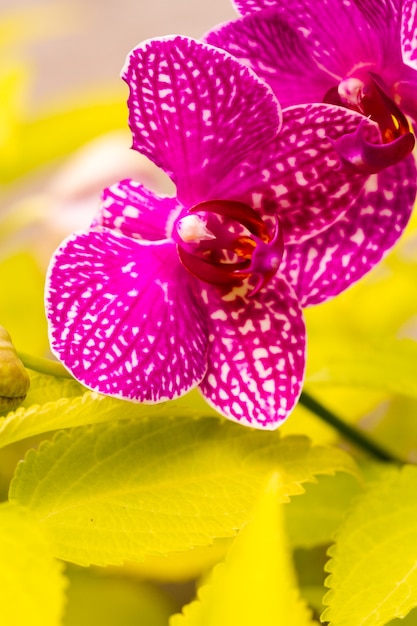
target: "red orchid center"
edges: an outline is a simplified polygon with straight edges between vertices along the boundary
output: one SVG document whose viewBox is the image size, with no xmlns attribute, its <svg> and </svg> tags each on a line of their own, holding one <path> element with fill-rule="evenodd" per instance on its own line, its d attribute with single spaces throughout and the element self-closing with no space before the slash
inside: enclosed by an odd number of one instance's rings
<svg viewBox="0 0 417 626">
<path fill-rule="evenodd" d="M 387 95 L 382 79 L 377 75 L 369 71 L 365 71 L 348 77 L 342 80 L 336 89 L 332 89 L 326 94 L 325 101 L 335 104 L 339 104 L 361 113 L 378 124 L 381 134 L 383 143 L 389 143 L 411 132 L 408 120 L 392 99 Z"/>
<path fill-rule="evenodd" d="M 283 250 L 283 237 L 277 218 L 275 218 L 272 234 L 257 212 L 246 204 L 235 201 L 206 201 L 198 204 L 180 215 L 174 226 L 173 237 L 177 245 L 179 258 L 188 271 L 202 281 L 218 285 L 233 286 L 239 284 L 245 278 L 253 276 L 257 279 L 252 294 L 258 291 L 276 274 L 282 258 Z"/>
</svg>

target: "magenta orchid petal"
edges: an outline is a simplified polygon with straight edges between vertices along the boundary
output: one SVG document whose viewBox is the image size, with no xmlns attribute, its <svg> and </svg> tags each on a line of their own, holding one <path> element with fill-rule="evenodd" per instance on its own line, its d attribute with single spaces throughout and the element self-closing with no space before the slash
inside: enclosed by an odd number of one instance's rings
<svg viewBox="0 0 417 626">
<path fill-rule="evenodd" d="M 302 312 L 296 297 L 286 281 L 277 276 L 269 285 L 258 293 L 256 299 L 248 299 L 236 294 L 223 299 L 212 290 L 203 291 L 203 299 L 210 318 L 208 369 L 200 388 L 205 398 L 219 411 L 231 419 L 256 428 L 275 429 L 284 421 L 300 396 L 305 364 L 305 330 Z"/>
<path fill-rule="evenodd" d="M 382 51 L 379 35 L 369 24 L 360 10 L 351 1 L 345 2 L 338 0 L 323 0 L 319 3 L 315 0 L 292 0 L 290 4 L 285 0 L 276 0 L 272 2 L 255 0 L 256 9 L 272 7 L 291 25 L 301 31 L 309 44 L 311 53 L 319 65 L 327 72 L 334 77 L 342 78 L 356 63 L 358 56 L 364 63 L 373 62 L 375 58 L 375 50 L 380 57 Z M 240 2 L 238 8 L 242 14 L 253 12 L 253 5 L 249 0 Z"/>
<path fill-rule="evenodd" d="M 416 167 L 413 157 L 409 155 L 407 159 L 369 178 L 362 194 L 343 219 L 342 219 L 319 236 L 300 245 L 287 246 L 280 271 L 294 287 L 302 305 L 306 307 L 320 303 L 338 294 L 358 280 L 377 264 L 398 239 L 406 226 L 413 207 L 416 191 Z"/>
<path fill-rule="evenodd" d="M 365 120 L 361 115 L 340 107 L 324 104 L 309 104 L 286 108 L 284 112 L 283 125 L 278 139 L 271 142 L 267 149 L 255 151 L 223 180 L 222 197 L 235 197 L 238 193 L 241 199 L 267 215 L 277 215 L 283 230 L 285 243 L 298 243 L 313 236 L 327 228 L 345 213 L 360 193 L 368 174 L 344 169 L 338 154 L 332 146 L 332 142 L 355 130 Z M 379 134 L 374 124 L 365 121 L 366 126 L 377 141 Z M 263 172 L 263 180 L 259 176 L 259 172 Z"/>
<path fill-rule="evenodd" d="M 373 27 L 378 28 L 383 32 L 384 29 L 392 29 L 397 17 L 401 11 L 401 7 L 405 0 L 353 0 L 353 2 Z"/>
<path fill-rule="evenodd" d="M 100 209 L 92 226 L 101 226 L 111 229 L 129 237 L 151 241 L 165 240 L 169 235 L 168 231 L 170 227 L 172 216 L 179 212 L 177 198 L 161 197 L 139 184 L 131 180 L 124 180 L 103 191 Z"/>
<path fill-rule="evenodd" d="M 341 162 L 345 169 L 355 171 L 371 174 L 377 173 L 385 168 L 400 162 L 412 152 L 415 144 L 415 139 L 413 134 L 409 132 L 386 144 L 375 145 L 367 140 L 364 125 L 360 124 L 354 133 L 344 135 L 339 139 L 332 141 L 332 145 L 340 156 Z"/>
<path fill-rule="evenodd" d="M 211 197 L 215 198 L 218 182 L 238 163 L 255 148 L 277 134 L 281 123 L 280 107 L 269 88 L 252 72 L 225 52 L 185 37 L 177 37 L 170 39 L 157 39 L 149 41 L 130 52 L 122 75 L 130 87 L 129 105 L 130 115 L 129 121 L 133 136 L 133 148 L 144 154 L 167 172 L 177 186 L 177 196 L 182 203 L 190 205 Z"/>
<path fill-rule="evenodd" d="M 66 241 L 57 252 L 50 267 L 47 285 L 47 311 L 50 323 L 50 336 L 52 350 L 75 377 L 88 387 L 108 395 L 144 402 L 158 402 L 179 396 L 200 382 L 205 373 L 207 337 L 205 317 L 191 291 L 192 280 L 178 261 L 174 244 L 166 243 L 147 245 L 104 229 L 73 236 Z"/>
<path fill-rule="evenodd" d="M 417 70 L 417 5 L 415 0 L 403 0 L 402 5 L 402 9 L 401 40 L 403 61 L 410 67 L 415 70 Z"/>
<path fill-rule="evenodd" d="M 351 0 L 350 4 L 346 3 L 346 11 L 351 12 L 358 8 L 358 13 L 352 12 L 356 20 L 361 13 L 360 21 L 357 31 L 357 38 L 363 38 L 369 34 L 369 31 L 365 24 L 366 23 L 372 31 L 371 37 L 374 45 L 378 39 L 380 43 L 376 45 L 375 50 L 379 49 L 381 53 L 380 60 L 385 63 L 390 61 L 390 56 L 388 50 L 391 47 L 391 56 L 395 48 L 397 55 L 398 45 L 398 34 L 399 22 L 398 17 L 401 12 L 401 6 L 402 0 Z M 331 11 L 331 15 L 340 8 L 334 2 Z"/>
<path fill-rule="evenodd" d="M 225 50 L 249 66 L 278 93 L 281 106 L 285 107 L 304 102 L 321 102 L 325 93 L 333 86 L 334 80 L 321 70 L 314 60 L 303 36 L 282 19 L 277 11 L 265 10 L 225 24 L 213 30 L 206 35 L 206 42 Z"/>
</svg>

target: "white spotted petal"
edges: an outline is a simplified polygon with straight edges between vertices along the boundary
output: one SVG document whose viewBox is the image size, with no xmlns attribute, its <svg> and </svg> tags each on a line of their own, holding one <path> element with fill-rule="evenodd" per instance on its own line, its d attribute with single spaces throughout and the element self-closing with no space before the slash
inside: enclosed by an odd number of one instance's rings
<svg viewBox="0 0 417 626">
<path fill-rule="evenodd" d="M 392 22 L 394 17 L 385 5 L 390 4 L 390 0 L 342 0 L 290 0 L 235 0 L 238 10 L 243 16 L 266 9 L 274 9 L 282 19 L 292 27 L 297 29 L 309 44 L 310 52 L 312 56 L 323 70 L 338 81 L 359 62 L 365 63 L 386 62 L 398 55 L 399 45 L 393 51 L 391 35 L 396 33 L 396 24 Z M 370 12 L 367 5 L 373 5 Z M 389 36 L 388 46 L 385 45 Z M 391 19 L 386 19 L 388 13 Z M 371 13 L 371 19 L 367 13 Z"/>
<path fill-rule="evenodd" d="M 170 38 L 150 40 L 134 49 L 128 57 L 122 75 L 130 87 L 129 106 L 129 121 L 133 136 L 133 148 L 144 154 L 165 171 L 175 183 L 179 200 L 188 205 L 219 196 L 216 192 L 219 181 L 253 149 L 278 134 L 281 123 L 281 108 L 270 88 L 251 71 L 224 51 L 188 38 L 178 36 Z"/>
<path fill-rule="evenodd" d="M 172 217 L 178 209 L 178 202 L 175 198 L 159 196 L 139 183 L 132 180 L 123 180 L 103 190 L 101 206 L 92 226 L 100 225 L 130 237 L 151 241 L 157 241 L 166 239 L 172 226 Z"/>
<path fill-rule="evenodd" d="M 321 102 L 323 97 L 334 84 L 334 78 L 323 71 L 315 61 L 305 37 L 288 23 L 275 9 L 256 12 L 236 20 L 225 23 L 210 31 L 204 38 L 207 42 L 225 50 L 247 65 L 270 86 L 279 97 L 280 104 L 283 108 L 296 104 L 307 102 Z"/>
<path fill-rule="evenodd" d="M 73 236 L 65 241 L 55 255 L 50 267 L 47 283 L 47 311 L 50 327 L 50 337 L 52 350 L 77 379 L 88 387 L 105 394 L 142 402 L 157 402 L 177 397 L 198 384 L 204 375 L 206 368 L 207 335 L 205 317 L 191 291 L 193 280 L 179 263 L 174 245 L 170 242 L 144 243 L 104 229 Z"/>
<path fill-rule="evenodd" d="M 403 0 L 402 5 L 402 28 L 401 37 L 403 61 L 414 70 L 417 70 L 417 4 L 415 0 Z"/>
<path fill-rule="evenodd" d="M 208 370 L 200 388 L 205 398 L 219 411 L 231 419 L 254 428 L 275 429 L 286 419 L 297 401 L 301 391 L 305 365 L 305 330 L 302 312 L 297 298 L 284 279 L 277 276 L 252 299 L 233 292 L 222 298 L 218 292 L 208 288 L 202 295 L 209 314 L 209 337 Z"/>
<path fill-rule="evenodd" d="M 242 15 L 248 14 L 265 9 L 274 8 L 276 1 L 274 0 L 232 0 L 232 3 L 235 7 L 238 12 Z"/>
<path fill-rule="evenodd" d="M 301 244 L 287 247 L 280 270 L 294 287 L 302 306 L 315 305 L 335 296 L 360 279 L 377 264 L 400 237 L 410 217 L 415 200 L 417 175 L 414 158 L 410 155 L 407 159 L 369 178 L 361 195 L 345 216 L 325 232 Z"/>
</svg>

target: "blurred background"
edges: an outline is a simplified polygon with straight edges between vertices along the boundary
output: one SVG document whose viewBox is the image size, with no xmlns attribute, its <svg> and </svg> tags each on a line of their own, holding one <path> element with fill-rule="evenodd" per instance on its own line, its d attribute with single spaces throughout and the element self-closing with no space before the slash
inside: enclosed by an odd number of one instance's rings
<svg viewBox="0 0 417 626">
<path fill-rule="evenodd" d="M 102 84 L 111 85 L 125 94 L 118 80 L 119 74 L 127 53 L 142 40 L 152 37 L 169 34 L 182 34 L 198 38 L 217 23 L 230 19 L 236 15 L 229 0 L 155 0 L 151 2 L 143 0 L 82 0 L 41 2 L 43 0 L 1 0 L 0 7 L 3 18 L 15 14 L 23 22 L 27 19 L 36 30 L 44 32 L 35 41 L 21 42 L 20 53 L 31 64 L 33 72 L 30 91 L 30 101 L 35 110 L 52 100 L 57 101 L 73 90 L 89 90 Z M 27 34 L 30 39 L 30 23 Z"/>
</svg>

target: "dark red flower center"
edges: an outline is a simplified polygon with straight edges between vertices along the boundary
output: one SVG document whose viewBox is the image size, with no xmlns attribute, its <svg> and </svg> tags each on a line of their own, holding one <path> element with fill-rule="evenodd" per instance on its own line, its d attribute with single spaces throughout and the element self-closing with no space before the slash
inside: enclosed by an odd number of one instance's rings
<svg viewBox="0 0 417 626">
<path fill-rule="evenodd" d="M 272 232 L 254 209 L 242 202 L 217 200 L 199 203 L 181 214 L 174 224 L 173 237 L 177 245 L 179 258 L 188 271 L 202 281 L 217 285 L 232 286 L 240 284 L 245 278 L 253 276 L 257 279 L 251 294 L 257 293 L 276 273 L 282 259 L 283 249 L 283 237 L 277 218 L 273 218 Z"/>
<path fill-rule="evenodd" d="M 411 132 L 411 127 L 406 117 L 392 99 L 387 95 L 387 91 L 381 78 L 372 72 L 366 71 L 346 78 L 340 82 L 338 86 L 329 90 L 325 96 L 324 101 L 333 104 L 337 104 L 361 113 L 376 122 L 380 129 L 383 143 L 389 143 L 402 136 Z"/>
<path fill-rule="evenodd" d="M 368 117 L 377 123 L 380 129 L 383 143 L 389 143 L 410 132 L 411 128 L 406 117 L 395 103 L 387 94 L 382 81 L 376 74 L 369 72 L 363 77 L 350 77 L 342 81 L 338 87 L 338 94 L 342 104 L 359 112 Z"/>
</svg>

